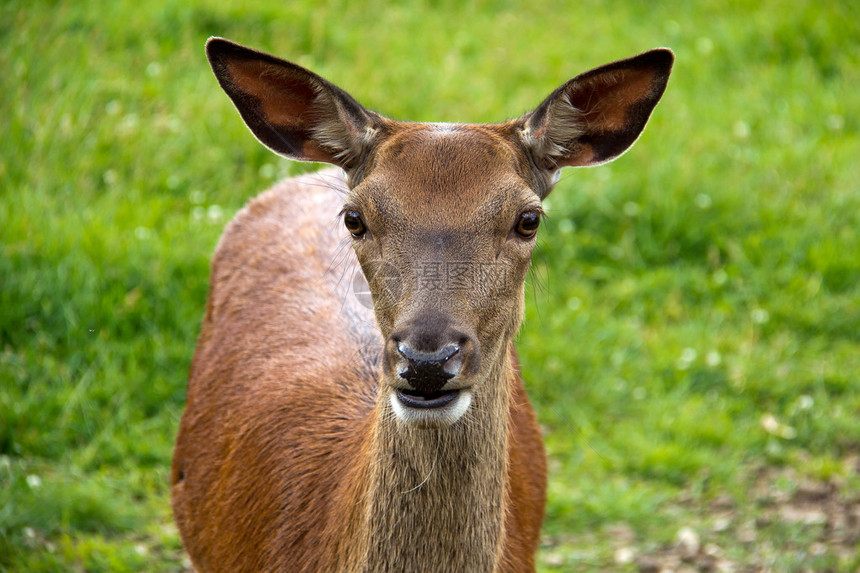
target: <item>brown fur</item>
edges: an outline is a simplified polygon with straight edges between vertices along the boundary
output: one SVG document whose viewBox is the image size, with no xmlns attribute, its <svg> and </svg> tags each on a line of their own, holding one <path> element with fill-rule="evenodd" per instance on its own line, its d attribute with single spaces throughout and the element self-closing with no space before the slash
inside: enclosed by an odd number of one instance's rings
<svg viewBox="0 0 860 573">
<path fill-rule="evenodd" d="M 398 571 L 509 573 L 532 571 L 544 509 L 546 470 L 540 431 L 523 386 L 513 344 L 523 313 L 523 286 L 534 242 L 513 232 L 524 210 L 538 210 L 559 165 L 597 163 L 619 155 L 634 141 L 664 89 L 672 54 L 656 51 L 576 77 L 524 118 L 495 126 L 397 123 L 364 109 L 340 89 L 296 65 L 220 40 L 211 40 L 207 49 L 216 75 L 259 140 L 281 153 L 299 159 L 332 161 L 346 170 L 347 180 L 331 170 L 286 181 L 252 201 L 228 226 L 214 256 L 207 312 L 190 373 L 187 403 L 178 434 L 172 473 L 173 510 L 185 546 L 197 571 L 393 572 Z M 449 388 L 471 391 L 472 403 L 456 422 L 406 422 L 392 410 L 394 388 L 403 388 L 393 341 L 447 329 L 462 334 L 463 367 Z M 446 264 L 481 271 L 467 287 L 437 290 L 419 277 Z M 368 232 L 351 241 L 337 213 L 341 207 L 360 213 Z M 363 272 L 373 293 L 374 310 L 366 309 L 352 292 L 353 278 Z"/>
</svg>

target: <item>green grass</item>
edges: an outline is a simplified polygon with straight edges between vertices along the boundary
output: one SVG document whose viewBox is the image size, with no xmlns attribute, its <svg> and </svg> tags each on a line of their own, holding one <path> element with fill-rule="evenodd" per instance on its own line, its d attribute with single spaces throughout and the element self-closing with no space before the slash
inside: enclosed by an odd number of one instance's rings
<svg viewBox="0 0 860 573">
<path fill-rule="evenodd" d="M 642 551 L 667 546 L 682 525 L 707 530 L 710 502 L 723 495 L 744 506 L 761 468 L 790 469 L 797 480 L 831 480 L 852 496 L 860 489 L 851 461 L 860 449 L 860 91 L 860 5 L 848 2 L 517 2 L 271 2 L 34 2 L 0 3 L 0 387 L 0 571 L 179 571 L 184 557 L 170 516 L 167 479 L 173 439 L 183 407 L 186 374 L 205 305 L 209 259 L 225 221 L 249 198 L 281 177 L 306 169 L 271 155 L 252 139 L 211 75 L 201 49 L 208 35 L 221 35 L 293 59 L 341 85 L 369 107 L 403 120 L 497 121 L 524 113 L 567 78 L 594 66 L 662 44 L 674 48 L 678 60 L 668 91 L 639 144 L 616 163 L 591 170 L 568 170 L 550 199 L 519 346 L 528 385 L 546 433 L 551 471 L 542 571 L 614 571 L 611 527 L 629 525 Z M 812 562 L 805 551 L 817 534 L 807 526 L 764 526 L 754 548 L 726 532 L 714 537 L 736 563 L 794 572 Z M 833 551 L 814 561 L 816 568 L 851 572 L 859 565 Z"/>
</svg>

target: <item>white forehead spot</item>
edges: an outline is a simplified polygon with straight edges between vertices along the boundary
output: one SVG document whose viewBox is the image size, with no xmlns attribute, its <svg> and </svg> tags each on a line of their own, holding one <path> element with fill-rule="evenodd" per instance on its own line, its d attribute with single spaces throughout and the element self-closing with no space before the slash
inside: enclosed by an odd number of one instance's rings
<svg viewBox="0 0 860 573">
<path fill-rule="evenodd" d="M 435 134 L 444 135 L 452 134 L 456 131 L 455 129 L 458 124 L 446 122 L 439 122 L 430 124 L 431 129 Z"/>
</svg>

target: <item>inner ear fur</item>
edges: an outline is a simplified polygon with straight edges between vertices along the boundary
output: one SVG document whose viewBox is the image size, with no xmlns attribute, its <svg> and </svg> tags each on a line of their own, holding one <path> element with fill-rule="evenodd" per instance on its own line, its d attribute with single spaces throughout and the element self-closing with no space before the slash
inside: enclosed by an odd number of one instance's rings
<svg viewBox="0 0 860 573">
<path fill-rule="evenodd" d="M 221 38 L 210 38 L 206 45 L 207 56 L 218 82 L 234 103 L 245 123 L 260 141 L 275 152 L 293 159 L 333 163 L 349 170 L 360 163 L 372 143 L 380 119 L 378 115 L 364 108 L 346 92 L 310 71 L 290 62 L 245 47 Z"/>
<path fill-rule="evenodd" d="M 630 148 L 642 132 L 652 112 L 665 90 L 674 60 L 672 50 L 661 48 L 602 66 L 575 77 L 556 90 L 533 111 L 521 118 L 523 137 L 532 154 L 536 167 L 552 172 L 563 166 L 593 166 L 613 160 Z"/>
</svg>

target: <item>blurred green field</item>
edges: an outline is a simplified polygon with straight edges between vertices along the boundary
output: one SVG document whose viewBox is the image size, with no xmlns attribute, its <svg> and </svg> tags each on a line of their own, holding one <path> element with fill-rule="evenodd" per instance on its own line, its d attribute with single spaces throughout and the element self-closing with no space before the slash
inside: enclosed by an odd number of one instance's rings
<svg viewBox="0 0 860 573">
<path fill-rule="evenodd" d="M 181 571 L 186 566 L 169 510 L 168 475 L 172 444 L 184 401 L 186 375 L 205 305 L 209 259 L 224 224 L 248 199 L 280 178 L 307 169 L 267 153 L 249 134 L 207 67 L 202 43 L 217 34 L 294 60 L 333 80 L 370 108 L 403 120 L 496 121 L 521 115 L 568 78 L 597 65 L 657 46 L 673 47 L 678 60 L 667 93 L 636 148 L 615 163 L 590 170 L 566 170 L 551 198 L 528 291 L 527 319 L 519 344 L 527 384 L 544 428 L 552 467 L 541 571 L 645 571 L 639 557 L 670 549 L 684 526 L 737 571 L 858 571 L 857 539 L 836 543 L 827 521 L 760 518 L 810 484 L 826 484 L 834 500 L 851 505 L 860 491 L 860 3 L 835 1 L 571 2 L 348 2 L 203 0 L 191 2 L 69 1 L 0 2 L 0 392 L 0 571 Z"/>
</svg>

